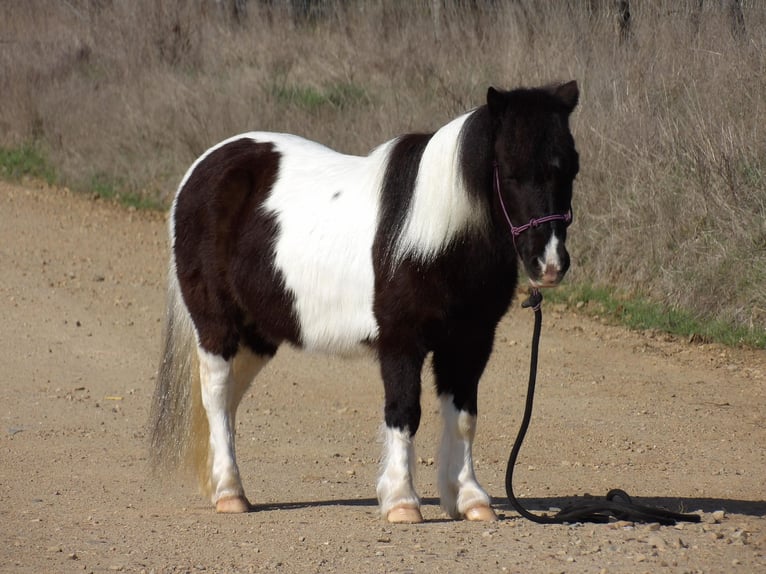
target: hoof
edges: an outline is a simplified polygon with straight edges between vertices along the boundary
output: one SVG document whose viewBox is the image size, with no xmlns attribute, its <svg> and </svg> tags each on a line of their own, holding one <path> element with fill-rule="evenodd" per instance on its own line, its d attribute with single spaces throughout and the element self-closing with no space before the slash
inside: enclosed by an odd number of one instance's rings
<svg viewBox="0 0 766 574">
<path fill-rule="evenodd" d="M 390 523 L 400 523 L 411 524 L 423 522 L 423 518 L 419 509 L 420 508 L 409 506 L 399 506 L 391 509 L 386 516 L 386 520 Z"/>
<path fill-rule="evenodd" d="M 216 513 L 245 513 L 250 511 L 250 504 L 244 496 L 229 496 L 219 499 L 216 503 Z"/>
<path fill-rule="evenodd" d="M 465 513 L 465 518 L 470 521 L 493 522 L 498 520 L 498 518 L 494 511 L 488 506 L 481 505 L 468 509 Z"/>
</svg>

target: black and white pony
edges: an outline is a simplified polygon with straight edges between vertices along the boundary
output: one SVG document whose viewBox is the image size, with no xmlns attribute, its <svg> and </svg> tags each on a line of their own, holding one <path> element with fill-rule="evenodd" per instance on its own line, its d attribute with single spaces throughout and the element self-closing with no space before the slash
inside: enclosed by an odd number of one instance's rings
<svg viewBox="0 0 766 574">
<path fill-rule="evenodd" d="M 358 348 L 371 348 L 379 360 L 385 392 L 385 440 L 377 491 L 382 516 L 390 522 L 421 522 L 420 502 L 413 483 L 414 439 L 420 421 L 421 367 L 430 352 L 444 425 L 439 461 L 439 491 L 442 508 L 455 519 L 495 520 L 488 495 L 475 478 L 472 456 L 477 414 L 477 386 L 492 349 L 496 326 L 510 305 L 518 279 L 518 258 L 533 285 L 552 286 L 559 282 L 570 265 L 565 243 L 578 158 L 568 120 L 579 99 L 576 82 L 551 87 L 506 91 L 488 89 L 487 103 L 455 119 L 432 134 L 407 134 L 385 143 L 366 157 L 348 156 L 290 134 L 251 132 L 228 139 L 206 151 L 187 171 L 173 203 L 170 220 L 171 253 L 165 343 L 152 410 L 152 460 L 162 470 L 190 462 L 219 513 L 249 511 L 235 457 L 235 415 L 239 403 L 254 377 L 285 342 L 312 351 L 347 354 Z"/>
</svg>

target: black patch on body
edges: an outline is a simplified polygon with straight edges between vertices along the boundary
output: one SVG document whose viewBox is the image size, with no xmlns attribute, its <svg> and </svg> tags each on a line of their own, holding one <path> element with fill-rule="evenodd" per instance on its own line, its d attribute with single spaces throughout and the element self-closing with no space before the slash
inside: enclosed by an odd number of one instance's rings
<svg viewBox="0 0 766 574">
<path fill-rule="evenodd" d="M 207 351 L 229 359 L 235 355 L 240 344 L 246 345 L 257 354 L 273 355 L 278 345 L 285 340 L 297 343 L 299 335 L 297 321 L 294 315 L 292 296 L 284 289 L 284 279 L 274 265 L 274 240 L 278 228 L 273 216 L 264 212 L 262 206 L 277 178 L 280 156 L 270 143 L 256 143 L 246 137 L 224 145 L 207 155 L 194 169 L 176 197 L 173 235 L 176 270 L 182 294 L 198 333 L 201 346 Z"/>
</svg>

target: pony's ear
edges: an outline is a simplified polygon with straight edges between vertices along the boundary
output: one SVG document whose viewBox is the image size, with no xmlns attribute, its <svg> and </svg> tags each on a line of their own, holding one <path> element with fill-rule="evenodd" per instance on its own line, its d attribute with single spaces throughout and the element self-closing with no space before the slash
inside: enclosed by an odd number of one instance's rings
<svg viewBox="0 0 766 574">
<path fill-rule="evenodd" d="M 489 87 L 487 94 L 487 103 L 491 116 L 497 118 L 501 117 L 507 106 L 507 100 L 504 94 L 493 87 Z"/>
<path fill-rule="evenodd" d="M 562 102 L 569 113 L 571 113 L 578 104 L 579 96 L 579 89 L 576 81 L 575 80 L 562 84 L 555 88 L 554 95 Z"/>
</svg>

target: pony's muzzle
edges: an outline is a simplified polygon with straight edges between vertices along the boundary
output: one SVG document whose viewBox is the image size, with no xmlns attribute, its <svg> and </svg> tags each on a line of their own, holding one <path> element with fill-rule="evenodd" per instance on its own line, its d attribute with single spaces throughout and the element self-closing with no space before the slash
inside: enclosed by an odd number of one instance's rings
<svg viewBox="0 0 766 574">
<path fill-rule="evenodd" d="M 545 268 L 544 272 L 541 278 L 541 284 L 544 286 L 552 286 L 557 284 L 562 280 L 563 274 L 560 269 L 556 266 L 551 264 L 547 264 Z"/>
<path fill-rule="evenodd" d="M 552 235 L 545 249 L 543 256 L 537 260 L 537 273 L 530 273 L 530 280 L 534 287 L 554 287 L 560 283 L 569 268 L 569 256 L 562 242 L 554 235 Z"/>
<path fill-rule="evenodd" d="M 538 288 L 548 288 L 557 286 L 561 281 L 565 273 L 565 269 L 563 272 L 559 267 L 549 264 L 542 270 L 542 272 L 538 278 L 530 277 L 530 282 L 533 287 Z"/>
</svg>

